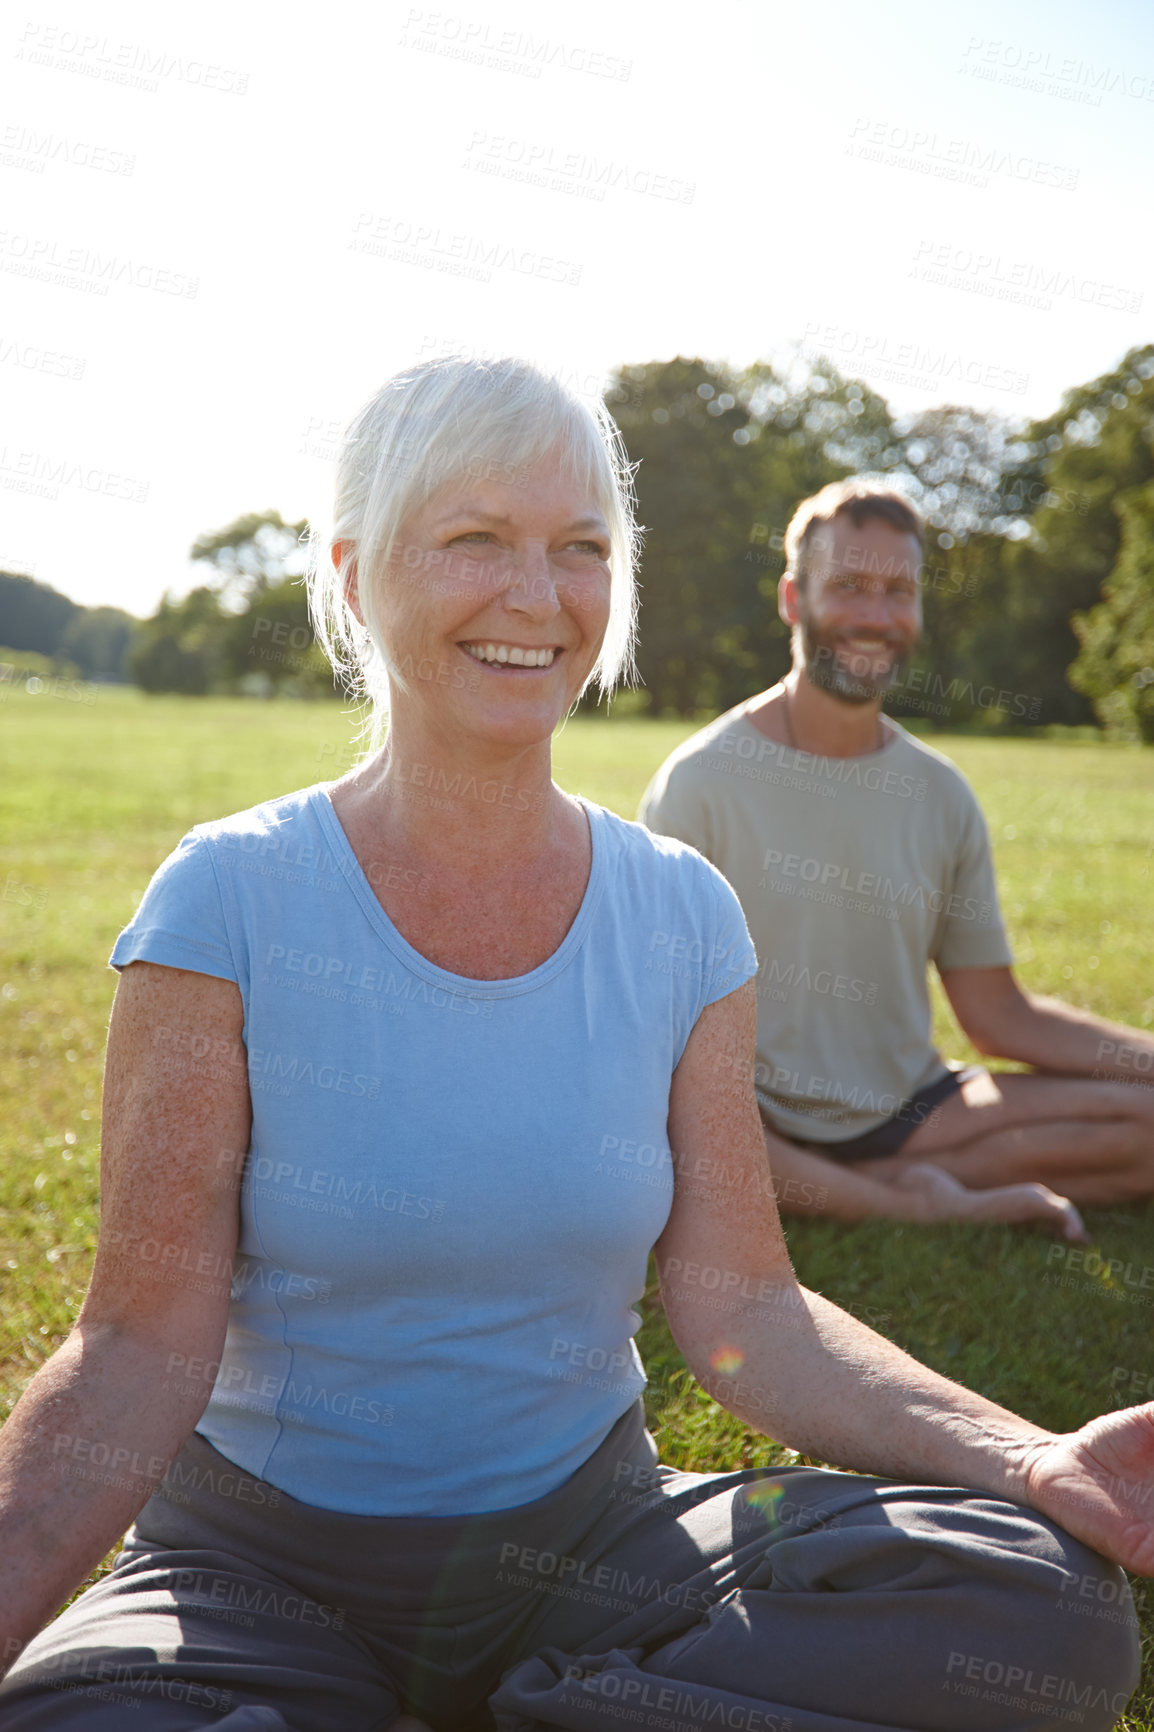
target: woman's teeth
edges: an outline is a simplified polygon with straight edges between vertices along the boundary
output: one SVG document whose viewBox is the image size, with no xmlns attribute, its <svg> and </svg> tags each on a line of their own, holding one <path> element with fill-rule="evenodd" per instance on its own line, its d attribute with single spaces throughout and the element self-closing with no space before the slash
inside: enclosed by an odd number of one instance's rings
<svg viewBox="0 0 1154 1732">
<path fill-rule="evenodd" d="M 547 667 L 551 665 L 556 653 L 554 648 L 524 649 L 517 646 L 466 643 L 459 646 L 476 660 L 488 663 L 507 663 L 514 666 Z"/>
</svg>

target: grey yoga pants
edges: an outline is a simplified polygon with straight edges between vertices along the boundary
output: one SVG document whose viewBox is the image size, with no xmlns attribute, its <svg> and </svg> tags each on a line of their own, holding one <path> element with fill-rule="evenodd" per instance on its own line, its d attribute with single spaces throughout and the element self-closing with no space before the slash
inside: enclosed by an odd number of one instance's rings
<svg viewBox="0 0 1154 1732">
<path fill-rule="evenodd" d="M 1123 1574 L 1031 1510 L 961 1490 L 919 1487 L 807 1468 L 696 1475 L 660 1467 L 638 1403 L 568 1483 L 532 1504 L 473 1517 L 407 1518 L 346 1516 L 299 1503 L 244 1475 L 195 1434 L 130 1532 L 114 1569 L 33 1640 L 0 1688 L 0 1732 L 172 1732 L 213 1725 L 223 1732 L 383 1732 L 405 1711 L 446 1732 L 620 1729 L 624 1732 L 1000 1732 L 1067 1726 L 1090 1732 L 1112 1728 L 1138 1678 L 1137 1630 Z"/>
</svg>

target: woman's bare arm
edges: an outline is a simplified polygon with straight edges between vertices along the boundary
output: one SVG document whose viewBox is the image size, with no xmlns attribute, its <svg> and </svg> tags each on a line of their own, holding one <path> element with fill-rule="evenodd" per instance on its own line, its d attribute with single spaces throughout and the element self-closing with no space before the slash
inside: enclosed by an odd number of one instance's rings
<svg viewBox="0 0 1154 1732">
<path fill-rule="evenodd" d="M 1069 1436 L 1057 1437 L 930 1370 L 821 1297 L 797 1285 L 774 1204 L 773 1183 L 752 1086 L 757 1006 L 752 985 L 746 985 L 702 1012 L 674 1076 L 668 1125 L 677 1171 L 674 1207 L 655 1253 L 672 1334 L 696 1377 L 716 1399 L 746 1423 L 788 1445 L 846 1468 L 917 1482 L 969 1486 L 1038 1508 L 1107 1555 L 1136 1571 L 1154 1572 L 1154 1404 L 1101 1417 Z M 704 1168 L 711 1179 L 703 1186 L 693 1176 Z"/>
<path fill-rule="evenodd" d="M 225 1332 L 238 1225 L 238 1190 L 251 1119 L 239 989 L 228 980 L 136 962 L 125 969 L 114 1000 L 105 1076 L 101 1171 L 102 1201 L 99 1247 L 89 1290 L 71 1335 L 30 1382 L 0 1434 L 0 1673 L 124 1532 L 157 1484 L 206 1405 Z"/>
</svg>

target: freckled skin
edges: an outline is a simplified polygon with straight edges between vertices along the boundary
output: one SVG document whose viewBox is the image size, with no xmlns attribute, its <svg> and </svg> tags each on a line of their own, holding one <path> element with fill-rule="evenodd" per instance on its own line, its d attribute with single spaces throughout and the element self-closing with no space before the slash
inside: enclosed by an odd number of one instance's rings
<svg viewBox="0 0 1154 1732">
<path fill-rule="evenodd" d="M 216 1067 L 209 1085 L 191 1048 L 243 1057 L 241 996 L 233 982 L 137 961 L 126 968 L 117 989 L 109 1035 L 103 1116 L 101 1241 L 89 1290 L 70 1338 L 38 1373 L 4 1427 L 0 1455 L 0 1510 L 5 1540 L 0 1552 L 0 1667 L 10 1665 L 17 1649 L 39 1629 L 123 1533 L 153 1490 L 207 1404 L 213 1380 L 171 1373 L 173 1358 L 217 1360 L 223 1344 L 238 1226 L 239 1178 L 252 1119 L 244 1062 Z M 119 1450 L 114 1471 L 91 1463 L 92 1445 L 101 1457 Z"/>
</svg>

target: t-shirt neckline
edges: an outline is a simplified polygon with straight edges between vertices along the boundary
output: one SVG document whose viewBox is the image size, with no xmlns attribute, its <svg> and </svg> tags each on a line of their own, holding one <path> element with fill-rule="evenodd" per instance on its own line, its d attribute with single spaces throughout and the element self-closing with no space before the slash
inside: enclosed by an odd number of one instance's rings
<svg viewBox="0 0 1154 1732">
<path fill-rule="evenodd" d="M 603 890 L 607 840 L 602 809 L 578 794 L 574 796 L 586 813 L 590 829 L 592 856 L 590 873 L 578 912 L 558 948 L 533 971 L 522 975 L 493 980 L 475 979 L 440 968 L 409 943 L 387 914 L 367 878 L 336 813 L 329 791 L 335 783 L 322 783 L 309 790 L 310 802 L 339 862 L 346 881 L 375 931 L 410 971 L 434 985 L 474 999 L 511 997 L 543 987 L 568 967 L 585 940 Z"/>
<path fill-rule="evenodd" d="M 884 757 L 906 743 L 909 737 L 893 717 L 886 716 L 885 720 L 897 729 L 896 736 L 881 747 L 865 754 L 856 754 L 849 758 L 831 757 L 827 754 L 811 751 L 774 740 L 757 728 L 749 717 L 748 706 L 754 699 L 749 699 L 739 707 L 736 718 L 759 740 L 766 740 L 781 751 L 794 753 L 796 758 L 808 760 L 812 763 L 822 762 L 835 763 L 864 762 Z"/>
</svg>

